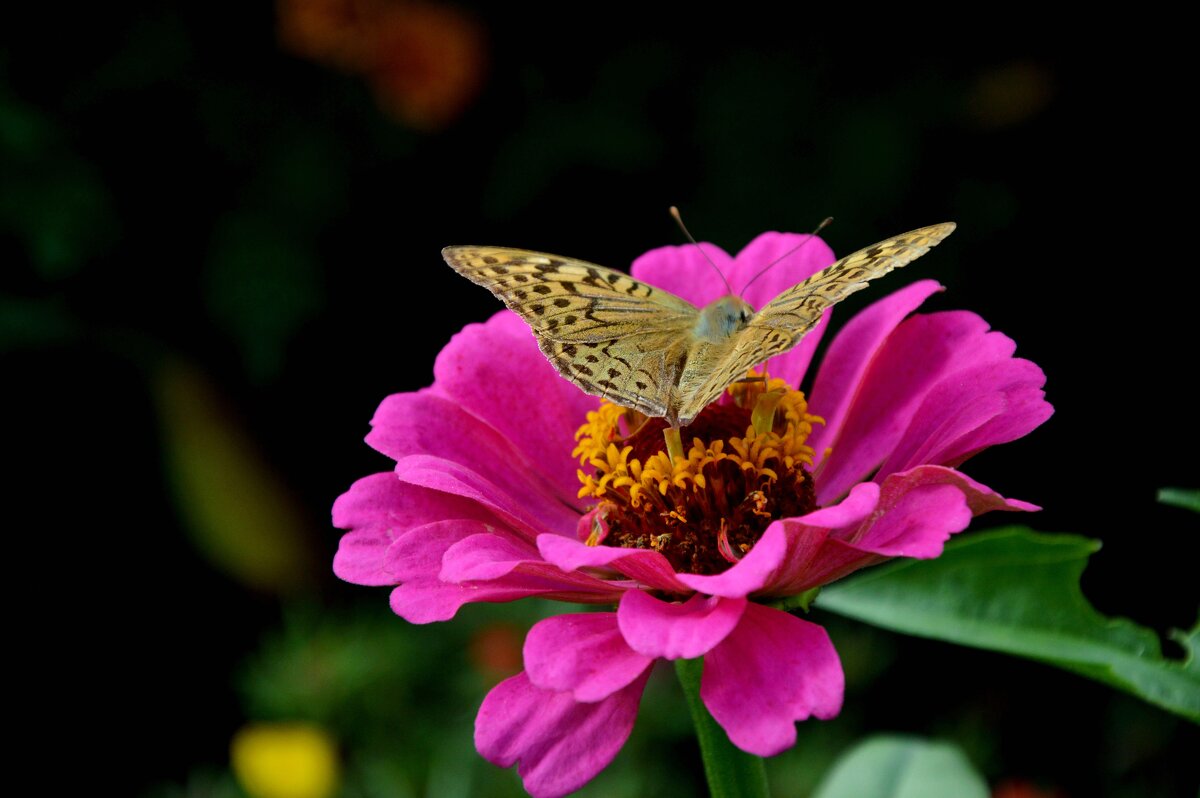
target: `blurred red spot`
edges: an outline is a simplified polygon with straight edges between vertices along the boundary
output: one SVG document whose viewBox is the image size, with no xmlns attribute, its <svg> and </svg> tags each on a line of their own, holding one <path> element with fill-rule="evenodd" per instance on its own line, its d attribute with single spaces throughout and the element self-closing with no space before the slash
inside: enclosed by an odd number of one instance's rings
<svg viewBox="0 0 1200 798">
<path fill-rule="evenodd" d="M 1066 798 L 1066 794 L 1056 788 L 1044 788 L 1027 781 L 1016 779 L 1006 779 L 998 784 L 992 791 L 992 798 Z"/>
<path fill-rule="evenodd" d="M 470 641 L 469 652 L 472 664 L 479 672 L 490 680 L 498 682 L 519 672 L 522 668 L 523 637 L 520 631 L 514 626 L 503 623 L 493 623 L 478 630 Z"/>
</svg>

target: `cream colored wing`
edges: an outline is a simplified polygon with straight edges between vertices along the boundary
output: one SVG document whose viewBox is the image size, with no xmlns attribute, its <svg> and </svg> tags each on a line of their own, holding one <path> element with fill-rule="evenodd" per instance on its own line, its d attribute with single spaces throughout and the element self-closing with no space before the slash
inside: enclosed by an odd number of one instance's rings
<svg viewBox="0 0 1200 798">
<path fill-rule="evenodd" d="M 456 246 L 443 249 L 444 260 L 459 273 L 489 290 L 529 324 L 542 351 L 559 372 L 586 392 L 653 416 L 663 416 L 680 377 L 698 312 L 694 306 L 678 297 L 638 281 L 621 272 L 571 258 L 517 249 L 477 246 Z"/>
<path fill-rule="evenodd" d="M 944 223 L 918 229 L 883 241 L 849 255 L 797 285 L 783 292 L 760 310 L 735 337 L 734 342 L 719 364 L 706 365 L 706 374 L 694 372 L 690 362 L 681 379 L 680 420 L 686 424 L 708 404 L 716 399 L 727 386 L 758 364 L 795 346 L 819 321 L 824 310 L 867 286 L 869 282 L 922 256 L 952 233 L 956 227 L 954 223 Z"/>
</svg>

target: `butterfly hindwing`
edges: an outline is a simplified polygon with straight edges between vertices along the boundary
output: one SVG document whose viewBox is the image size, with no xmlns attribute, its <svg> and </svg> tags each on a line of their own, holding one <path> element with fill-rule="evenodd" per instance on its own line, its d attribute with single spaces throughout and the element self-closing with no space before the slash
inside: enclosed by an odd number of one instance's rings
<svg viewBox="0 0 1200 798">
<path fill-rule="evenodd" d="M 686 336 L 647 333 L 631 335 L 606 341 L 574 343 L 538 338 L 539 347 L 556 369 L 586 392 L 651 416 L 667 416 L 686 353 Z"/>
</svg>

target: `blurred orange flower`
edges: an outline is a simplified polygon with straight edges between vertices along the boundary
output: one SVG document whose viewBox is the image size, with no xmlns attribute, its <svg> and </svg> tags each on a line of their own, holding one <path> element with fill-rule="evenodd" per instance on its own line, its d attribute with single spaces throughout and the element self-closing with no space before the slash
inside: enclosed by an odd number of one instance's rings
<svg viewBox="0 0 1200 798">
<path fill-rule="evenodd" d="M 477 671 L 494 683 L 517 673 L 522 669 L 523 632 L 510 624 L 502 623 L 492 623 L 477 631 L 471 639 L 469 651 L 471 660 Z"/>
<path fill-rule="evenodd" d="M 444 128 L 462 113 L 476 97 L 483 82 L 486 65 L 486 45 L 483 27 L 475 17 L 459 8 L 435 3 L 403 0 L 278 0 L 279 38 L 283 47 L 298 55 L 350 73 L 361 74 L 370 83 L 381 107 L 409 126 L 424 130 Z"/>
</svg>

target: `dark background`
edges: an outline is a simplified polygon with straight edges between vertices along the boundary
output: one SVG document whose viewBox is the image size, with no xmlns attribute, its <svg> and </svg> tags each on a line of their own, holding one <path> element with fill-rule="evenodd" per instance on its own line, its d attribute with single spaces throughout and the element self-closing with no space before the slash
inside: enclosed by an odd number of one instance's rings
<svg viewBox="0 0 1200 798">
<path fill-rule="evenodd" d="M 953 219 L 959 231 L 934 254 L 839 307 L 835 328 L 861 306 L 914 279 L 933 276 L 948 287 L 925 308 L 975 310 L 1046 370 L 1055 416 L 1028 438 L 983 454 L 965 470 L 1002 493 L 1044 505 L 1032 526 L 1103 539 L 1083 582 L 1096 606 L 1161 630 L 1192 625 L 1197 608 L 1194 517 L 1154 502 L 1159 486 L 1197 486 L 1196 377 L 1193 132 L 1181 117 L 1192 90 L 1169 30 L 1052 31 L 1031 22 L 932 35 L 921 17 L 865 30 L 865 20 L 748 13 L 708 24 L 626 13 L 557 20 L 462 5 L 450 13 L 402 3 L 320 0 L 321 24 L 299 25 L 299 4 L 227 8 L 150 3 L 56 9 L 5 30 L 0 48 L 0 324 L 10 516 L 10 644 L 40 707 L 20 721 L 36 749 L 71 752 L 77 776 L 134 793 L 226 795 L 229 736 L 248 719 L 303 717 L 330 727 L 346 752 L 348 794 L 396 794 L 393 784 L 437 792 L 437 761 L 470 762 L 478 794 L 511 794 L 516 779 L 471 758 L 469 720 L 502 666 L 478 654 L 480 634 L 511 646 L 542 609 L 468 608 L 454 624 L 416 629 L 388 613 L 385 591 L 341 585 L 328 569 L 339 535 L 327 522 L 330 503 L 355 479 L 389 465 L 360 441 L 376 404 L 387 394 L 429 384 L 433 357 L 459 327 L 496 311 L 496 301 L 448 270 L 438 253 L 448 243 L 493 243 L 556 252 L 622 268 L 646 249 L 680 241 L 665 209 L 678 203 L 695 234 L 734 252 L 763 230 L 805 231 L 832 214 L 825 236 L 839 255 L 917 226 Z M 801 745 L 772 764 L 772 779 L 803 793 L 839 749 L 869 731 L 905 731 L 957 739 L 994 784 L 1017 778 L 1070 795 L 1177 795 L 1194 789 L 1195 728 L 1103 687 L 1033 663 L 873 632 L 827 618 L 852 680 L 845 715 L 834 723 L 803 725 Z M 634 738 L 603 791 L 660 795 L 700 778 L 685 724 L 650 717 L 682 711 L 668 684 L 644 709 Z M 468 675 L 438 679 L 447 660 Z M 457 62 L 465 89 L 441 72 Z M 402 776 L 379 776 L 391 756 Z"/>
</svg>

